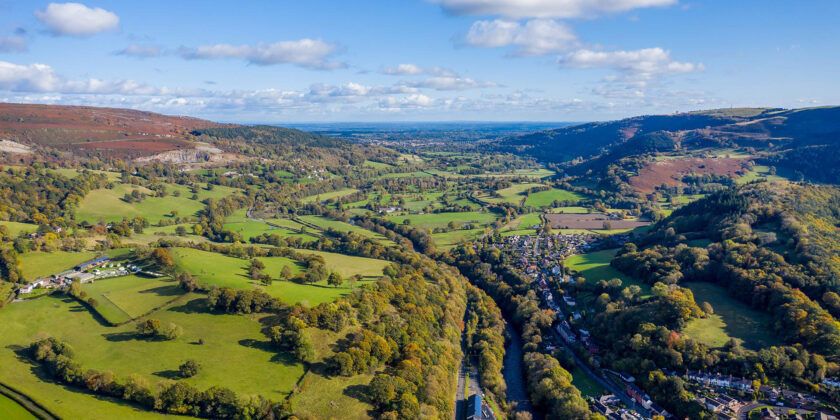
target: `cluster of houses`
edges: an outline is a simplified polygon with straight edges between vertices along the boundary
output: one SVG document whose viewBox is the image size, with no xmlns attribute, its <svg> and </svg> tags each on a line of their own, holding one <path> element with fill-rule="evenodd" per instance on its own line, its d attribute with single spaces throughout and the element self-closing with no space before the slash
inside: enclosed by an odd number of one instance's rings
<svg viewBox="0 0 840 420">
<path fill-rule="evenodd" d="M 77 265 L 72 269 L 57 273 L 49 277 L 40 278 L 24 286 L 19 289 L 19 294 L 29 294 L 38 289 L 58 289 L 70 286 L 71 282 L 78 281 L 81 283 L 89 283 L 95 280 L 100 279 L 123 276 L 141 271 L 140 267 L 132 264 L 112 263 L 109 257 L 104 256 Z"/>
<path fill-rule="evenodd" d="M 731 375 L 728 376 L 697 371 L 687 371 L 686 376 L 689 381 L 712 387 L 726 388 L 730 388 L 746 392 L 752 391 L 752 381 L 742 378 L 735 377 Z"/>
<path fill-rule="evenodd" d="M 495 420 L 495 416 L 490 408 L 485 404 L 483 404 L 482 395 L 480 394 L 471 394 L 467 400 L 466 420 Z"/>
</svg>

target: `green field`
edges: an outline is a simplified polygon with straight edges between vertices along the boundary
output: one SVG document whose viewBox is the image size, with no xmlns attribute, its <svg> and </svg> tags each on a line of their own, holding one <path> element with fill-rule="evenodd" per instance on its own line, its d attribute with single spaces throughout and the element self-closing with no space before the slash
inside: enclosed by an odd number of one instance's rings
<svg viewBox="0 0 840 420">
<path fill-rule="evenodd" d="M 436 247 L 442 250 L 447 250 L 453 248 L 459 244 L 477 239 L 484 233 L 484 229 L 471 229 L 469 230 L 457 230 L 449 232 L 433 234 L 431 235 Z"/>
<path fill-rule="evenodd" d="M 3 309 L 3 321 L 0 325 L 0 381 L 12 384 L 20 391 L 63 418 L 161 418 L 160 414 L 146 412 L 125 404 L 120 404 L 45 380 L 28 359 L 15 353 L 37 338 L 51 335 L 70 343 L 74 348 L 77 360 L 86 368 L 113 371 L 118 377 L 125 378 L 135 373 L 147 378 L 152 386 L 162 380 L 174 377 L 178 367 L 187 357 L 198 361 L 205 367 L 200 373 L 187 381 L 203 390 L 215 385 L 227 387 L 241 394 L 259 394 L 278 402 L 286 396 L 303 373 L 303 367 L 287 355 L 271 349 L 261 330 L 263 326 L 256 317 L 207 313 L 204 309 L 203 297 L 194 296 L 185 303 L 177 304 L 153 315 L 167 325 L 170 321 L 183 328 L 184 334 L 175 340 L 165 341 L 138 339 L 133 323 L 118 327 L 106 327 L 94 319 L 87 310 L 73 299 L 51 296 L 18 304 L 12 304 Z M 205 344 L 196 344 L 202 338 Z"/>
<path fill-rule="evenodd" d="M 763 165 L 755 165 L 752 170 L 737 179 L 738 184 L 745 184 L 754 181 L 758 180 L 775 181 L 784 181 L 788 179 L 784 177 L 779 175 L 770 175 L 770 167 Z"/>
<path fill-rule="evenodd" d="M 246 273 L 251 260 L 236 258 L 209 252 L 187 248 L 175 248 L 171 253 L 178 269 L 187 271 L 199 278 L 202 284 L 239 289 L 259 288 L 276 297 L 281 297 L 286 303 L 306 302 L 312 305 L 330 301 L 347 294 L 352 290 L 347 282 L 340 287 L 332 287 L 323 282 L 308 285 L 285 281 L 276 280 L 269 286 L 262 285 L 259 281 L 251 280 Z M 323 255 L 327 263 L 327 268 L 340 273 L 345 278 L 358 274 L 370 278 L 381 274 L 387 262 L 379 260 L 306 250 L 302 253 Z M 265 272 L 273 278 L 278 278 L 283 266 L 288 265 L 295 274 L 303 269 L 296 261 L 281 257 L 265 257 L 260 259 L 266 266 Z"/>
<path fill-rule="evenodd" d="M 136 189 L 148 194 L 150 190 L 128 184 L 118 184 L 112 189 L 101 189 L 93 190 L 84 197 L 76 213 L 77 220 L 95 223 L 101 220 L 108 222 L 119 221 L 126 217 L 130 218 L 142 216 L 153 224 L 166 217 L 173 210 L 177 210 L 180 216 L 193 216 L 205 206 L 201 201 L 207 198 L 219 199 L 232 194 L 238 190 L 229 187 L 215 186 L 212 191 L 208 191 L 204 188 L 199 188 L 198 200 L 192 200 L 188 185 L 166 184 L 166 188 L 169 193 L 167 197 L 148 197 L 138 203 L 128 203 L 122 200 L 124 195 Z M 179 198 L 173 195 L 174 190 L 180 192 Z"/>
<path fill-rule="evenodd" d="M 320 367 L 325 365 L 327 359 L 335 353 L 332 348 L 337 340 L 346 337 L 353 327 L 350 327 L 338 333 L 312 328 L 307 329 L 314 347 L 316 360 L 301 382 L 302 392 L 294 398 L 296 413 L 318 413 L 318 418 L 351 419 L 369 418 L 368 411 L 374 408 L 368 402 L 360 399 L 350 391 L 354 388 L 366 387 L 373 377 L 374 373 L 365 373 L 354 375 L 350 377 L 340 376 L 328 376 Z"/>
<path fill-rule="evenodd" d="M 684 329 L 683 333 L 713 348 L 722 347 L 730 338 L 734 338 L 747 348 L 757 350 L 762 348 L 781 344 L 772 331 L 772 319 L 768 314 L 754 310 L 742 303 L 731 297 L 723 287 L 710 283 L 693 282 L 682 285 L 692 290 L 696 303 L 709 302 L 714 310 L 714 315 L 708 318 L 691 320 Z"/>
<path fill-rule="evenodd" d="M 530 194 L 525 201 L 525 206 L 542 207 L 549 206 L 555 201 L 578 201 L 583 199 L 584 197 L 578 193 L 554 188 L 551 189 Z"/>
<path fill-rule="evenodd" d="M 495 191 L 496 194 L 490 195 L 491 194 L 479 197 L 482 201 L 490 203 L 509 203 L 518 205 L 526 197 L 523 193 L 531 188 L 543 185 L 538 183 L 524 183 L 520 184 L 514 184 L 509 187 L 501 189 Z"/>
<path fill-rule="evenodd" d="M 351 232 L 360 236 L 371 239 L 384 245 L 393 246 L 394 242 L 388 239 L 382 235 L 372 231 L 351 224 L 336 220 L 334 220 L 321 216 L 308 215 L 298 217 L 305 222 L 319 227 L 325 230 L 330 228 L 342 232 Z"/>
<path fill-rule="evenodd" d="M 330 199 L 339 198 L 348 195 L 352 194 L 358 191 L 357 189 L 349 188 L 342 189 L 325 193 L 308 196 L 300 200 L 304 203 L 311 203 L 317 201 L 325 201 Z"/>
<path fill-rule="evenodd" d="M 22 406 L 13 400 L 3 395 L 0 395 L 0 419 L 15 420 L 25 420 L 32 419 L 34 420 L 38 418 L 27 410 Z"/>
<path fill-rule="evenodd" d="M 20 257 L 24 278 L 31 281 L 41 277 L 46 277 L 56 273 L 71 269 L 78 264 L 96 258 L 97 253 L 91 252 L 83 252 L 79 253 L 73 252 L 56 251 L 52 253 L 33 252 L 20 254 Z"/>
<path fill-rule="evenodd" d="M 604 394 L 605 391 L 603 387 L 593 379 L 588 376 L 583 370 L 576 366 L 572 372 L 572 384 L 580 390 L 582 396 L 587 397 L 597 398 Z"/>
<path fill-rule="evenodd" d="M 95 310 L 107 320 L 115 324 L 125 322 L 138 317 L 183 295 L 183 291 L 175 280 L 170 278 L 156 278 L 138 275 L 127 276 L 97 280 L 83 286 L 84 290 L 99 303 Z"/>
<path fill-rule="evenodd" d="M 627 276 L 610 266 L 610 262 L 617 252 L 617 249 L 606 250 L 570 256 L 566 261 L 567 267 L 577 272 L 579 276 L 584 277 L 589 285 L 593 285 L 600 280 L 610 280 L 614 278 L 618 278 L 622 280 L 622 286 L 626 287 L 634 284 L 639 286 L 642 290 L 642 296 L 649 295 L 651 289 L 648 285 Z"/>
<path fill-rule="evenodd" d="M 6 226 L 9 232 L 12 237 L 16 237 L 23 232 L 28 233 L 32 233 L 37 231 L 39 225 L 29 223 L 25 223 L 6 221 L 0 221 L 0 225 Z"/>
<path fill-rule="evenodd" d="M 394 166 L 392 165 L 381 162 L 366 160 L 363 165 L 364 167 L 378 169 L 390 168 Z"/>
<path fill-rule="evenodd" d="M 409 220 L 411 225 L 419 227 L 423 229 L 432 229 L 436 227 L 445 227 L 451 220 L 460 226 L 467 222 L 476 225 L 483 225 L 495 220 L 496 216 L 491 213 L 467 212 L 452 212 L 448 213 L 432 213 L 408 215 L 395 215 L 386 217 L 389 220 L 398 223 L 402 223 L 405 219 Z"/>
<path fill-rule="evenodd" d="M 522 215 L 513 220 L 504 226 L 503 230 L 534 230 L 533 226 L 538 226 L 542 224 L 541 217 L 541 213 L 530 213 L 528 214 Z"/>
</svg>

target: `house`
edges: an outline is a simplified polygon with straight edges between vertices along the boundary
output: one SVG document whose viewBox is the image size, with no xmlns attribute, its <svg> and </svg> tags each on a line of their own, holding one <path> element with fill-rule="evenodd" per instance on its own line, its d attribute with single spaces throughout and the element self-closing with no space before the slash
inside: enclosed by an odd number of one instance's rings
<svg viewBox="0 0 840 420">
<path fill-rule="evenodd" d="M 710 397 L 706 397 L 703 405 L 708 409 L 716 413 L 722 411 L 726 407 L 724 403 L 716 398 Z"/>
<path fill-rule="evenodd" d="M 87 262 L 84 262 L 74 267 L 75 271 L 81 271 L 103 264 L 109 260 L 108 256 L 104 256 Z"/>
<path fill-rule="evenodd" d="M 628 395 L 640 404 L 646 408 L 648 408 L 653 404 L 649 396 L 637 386 L 631 383 L 626 386 L 625 390 Z"/>
<path fill-rule="evenodd" d="M 775 411 L 767 407 L 765 407 L 760 410 L 759 415 L 760 419 L 763 420 L 778 420 L 779 416 L 775 413 Z"/>
<path fill-rule="evenodd" d="M 655 403 L 651 403 L 649 409 L 651 411 L 655 414 L 657 414 L 667 418 L 671 416 L 664 408 L 659 405 Z"/>
<path fill-rule="evenodd" d="M 688 371 L 686 375 L 689 381 L 702 384 L 709 386 L 729 388 L 733 388 L 743 391 L 748 391 L 752 389 L 752 385 L 751 381 L 742 378 L 738 378 L 731 376 L 725 376 L 717 374 L 712 374 L 704 373 L 699 371 L 695 372 Z"/>
<path fill-rule="evenodd" d="M 625 372 L 618 373 L 621 380 L 627 382 L 627 383 L 631 383 L 635 382 L 635 378 L 631 375 L 630 374 Z"/>
<path fill-rule="evenodd" d="M 473 394 L 468 398 L 467 403 L 466 420 L 483 420 L 482 409 L 482 399 L 480 394 Z"/>
<path fill-rule="evenodd" d="M 566 324 L 562 323 L 556 327 L 557 332 L 562 336 L 564 340 L 570 343 L 574 343 L 577 341 L 577 337 Z"/>
</svg>

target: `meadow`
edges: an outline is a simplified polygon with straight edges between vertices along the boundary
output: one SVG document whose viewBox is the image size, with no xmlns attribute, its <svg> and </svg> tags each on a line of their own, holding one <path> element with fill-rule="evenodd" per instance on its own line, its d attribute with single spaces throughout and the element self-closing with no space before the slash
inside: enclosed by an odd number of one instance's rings
<svg viewBox="0 0 840 420">
<path fill-rule="evenodd" d="M 291 281 L 277 280 L 266 286 L 259 281 L 251 279 L 248 275 L 250 260 L 237 258 L 209 252 L 187 248 L 174 248 L 171 253 L 179 271 L 187 271 L 198 278 L 202 284 L 239 289 L 261 289 L 272 296 L 279 297 L 288 303 L 304 302 L 313 305 L 334 300 L 349 293 L 352 289 L 347 281 L 341 287 L 328 286 L 325 281 L 312 284 L 299 284 Z M 325 259 L 327 268 L 338 272 L 346 279 L 353 275 L 358 274 L 369 278 L 381 274 L 387 262 L 378 260 L 307 250 L 302 253 L 322 255 Z M 284 266 L 289 266 L 295 275 L 305 269 L 296 261 L 281 257 L 265 257 L 260 259 L 266 266 L 264 272 L 277 279 Z"/>
<path fill-rule="evenodd" d="M 109 322 L 116 324 L 129 321 L 176 299 L 184 294 L 177 281 L 170 278 L 156 278 L 143 275 L 130 275 L 121 277 L 102 279 L 83 285 L 83 290 L 99 302 L 94 309 Z"/>
<path fill-rule="evenodd" d="M 308 196 L 300 200 L 304 203 L 310 203 L 318 201 L 325 201 L 330 199 L 339 198 L 348 195 L 352 194 L 358 191 L 357 189 L 349 188 L 342 189 L 325 193 Z"/>
<path fill-rule="evenodd" d="M 556 201 L 578 201 L 585 198 L 581 195 L 575 192 L 552 188 L 546 191 L 542 191 L 529 194 L 525 201 L 525 205 L 539 208 L 549 206 Z"/>
<path fill-rule="evenodd" d="M 133 218 L 139 216 L 145 217 L 152 225 L 160 220 L 168 217 L 173 210 L 177 211 L 180 216 L 194 216 L 204 208 L 203 200 L 208 198 L 219 199 L 232 194 L 239 190 L 230 187 L 216 186 L 209 191 L 205 188 L 199 188 L 197 200 L 190 199 L 192 195 L 188 186 L 173 184 L 165 184 L 166 188 L 169 193 L 166 197 L 156 197 L 148 196 L 139 203 L 128 203 L 122 200 L 124 196 L 136 189 L 145 194 L 152 194 L 147 188 L 127 184 L 117 184 L 111 189 L 99 189 L 91 191 L 85 196 L 76 212 L 77 220 L 91 223 L 121 221 L 124 217 Z M 176 197 L 173 193 L 179 191 L 180 196 Z"/>
<path fill-rule="evenodd" d="M 24 253 L 19 255 L 24 278 L 29 281 L 44 277 L 70 269 L 80 263 L 94 259 L 98 254 L 94 252 L 73 252 L 57 251 L 52 253 L 34 252 Z"/>
<path fill-rule="evenodd" d="M 713 348 L 720 348 L 733 338 L 739 342 L 746 348 L 757 350 L 762 348 L 782 344 L 772 333 L 772 319 L 768 314 L 754 310 L 730 296 L 723 287 L 711 283 L 691 282 L 682 285 L 691 290 L 697 303 L 708 302 L 713 306 L 714 314 L 708 318 L 692 319 L 684 328 L 683 333 Z"/>
<path fill-rule="evenodd" d="M 495 191 L 495 193 L 477 197 L 482 201 L 490 203 L 508 203 L 518 205 L 526 198 L 524 192 L 533 187 L 541 186 L 543 184 L 535 183 L 521 183 L 517 184 L 514 184 L 509 187 L 501 189 Z"/>
<path fill-rule="evenodd" d="M 600 280 L 604 280 L 608 281 L 614 278 L 622 279 L 622 287 L 626 287 L 630 285 L 638 285 L 642 290 L 642 296 L 650 295 L 650 286 L 625 275 L 609 265 L 619 249 L 611 249 L 602 251 L 573 255 L 566 259 L 566 266 L 571 269 L 577 272 L 578 276 L 584 277 L 588 284 L 594 284 Z"/>
<path fill-rule="evenodd" d="M 433 213 L 406 215 L 396 215 L 388 216 L 387 219 L 396 223 L 403 223 L 404 220 L 408 219 L 411 225 L 424 229 L 433 229 L 437 227 L 443 227 L 447 226 L 449 222 L 455 222 L 458 226 L 462 226 L 466 223 L 477 225 L 484 225 L 495 220 L 496 216 L 492 213 L 468 212 L 450 212 L 448 213 Z"/>
<path fill-rule="evenodd" d="M 322 216 L 310 215 L 300 216 L 299 219 L 307 223 L 317 226 L 323 230 L 332 229 L 342 232 L 351 232 L 360 236 L 371 239 L 384 245 L 391 246 L 395 245 L 394 242 L 388 239 L 382 235 L 372 231 L 341 221 L 330 219 Z"/>
<path fill-rule="evenodd" d="M 36 420 L 38 418 L 27 410 L 22 406 L 13 400 L 1 394 L 0 395 L 0 419 L 17 420 L 30 420 L 28 419 Z"/>
<path fill-rule="evenodd" d="M 479 238 L 484 233 L 484 229 L 471 229 L 469 230 L 456 230 L 448 232 L 432 234 L 432 238 L 437 248 L 443 250 L 448 250 L 462 243 L 468 242 Z"/>
<path fill-rule="evenodd" d="M 21 233 L 32 233 L 37 231 L 39 225 L 28 223 L 15 222 L 7 221 L 0 221 L 0 225 L 5 226 L 9 232 L 12 237 L 17 237 Z"/>
<path fill-rule="evenodd" d="M 139 410 L 129 405 L 100 397 L 92 398 L 87 393 L 46 380 L 40 369 L 35 369 L 28 358 L 20 357 L 18 352 L 37 337 L 52 336 L 70 343 L 74 348 L 77 360 L 86 368 L 112 371 L 119 377 L 125 378 L 136 373 L 145 378 L 153 385 L 162 380 L 177 378 L 177 368 L 188 357 L 196 360 L 205 367 L 198 375 L 185 380 L 203 390 L 215 385 L 228 387 L 240 394 L 260 394 L 276 401 L 286 397 L 303 373 L 303 367 L 288 355 L 271 349 L 263 333 L 259 317 L 208 313 L 203 307 L 203 298 L 193 295 L 184 303 L 175 305 L 154 315 L 166 325 L 172 322 L 184 329 L 183 336 L 171 341 L 138 339 L 133 323 L 118 327 L 107 327 L 98 322 L 87 309 L 71 298 L 55 295 L 24 303 L 12 304 L 3 309 L 3 322 L 0 326 L 0 381 L 14 384 L 19 391 L 64 418 L 88 418 L 93 409 L 102 418 L 160 418 L 159 414 Z"/>
</svg>

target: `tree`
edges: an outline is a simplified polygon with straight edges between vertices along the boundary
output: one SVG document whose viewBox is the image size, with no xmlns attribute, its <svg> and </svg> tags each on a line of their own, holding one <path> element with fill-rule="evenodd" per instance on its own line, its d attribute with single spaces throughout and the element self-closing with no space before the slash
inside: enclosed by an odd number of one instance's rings
<svg viewBox="0 0 840 420">
<path fill-rule="evenodd" d="M 145 336 L 149 337 L 157 335 L 161 330 L 161 321 L 157 319 L 151 318 L 138 322 L 136 328 L 139 334 Z"/>
<path fill-rule="evenodd" d="M 156 263 L 163 267 L 170 267 L 174 265 L 174 261 L 167 249 L 162 247 L 158 247 L 153 251 L 152 256 Z"/>
<path fill-rule="evenodd" d="M 195 376 L 202 369 L 202 365 L 194 359 L 189 359 L 179 366 L 179 373 L 182 378 L 189 378 Z"/>
<path fill-rule="evenodd" d="M 280 278 L 286 280 L 290 279 L 293 275 L 293 273 L 289 265 L 284 265 L 282 269 L 280 274 Z"/>
<path fill-rule="evenodd" d="M 336 287 L 340 286 L 343 282 L 343 278 L 340 274 L 336 272 L 331 272 L 328 278 L 328 284 L 333 286 Z"/>
<path fill-rule="evenodd" d="M 187 230 L 185 226 L 181 225 L 180 225 L 178 226 L 177 226 L 175 231 L 177 236 L 184 236 L 187 234 Z"/>
</svg>

